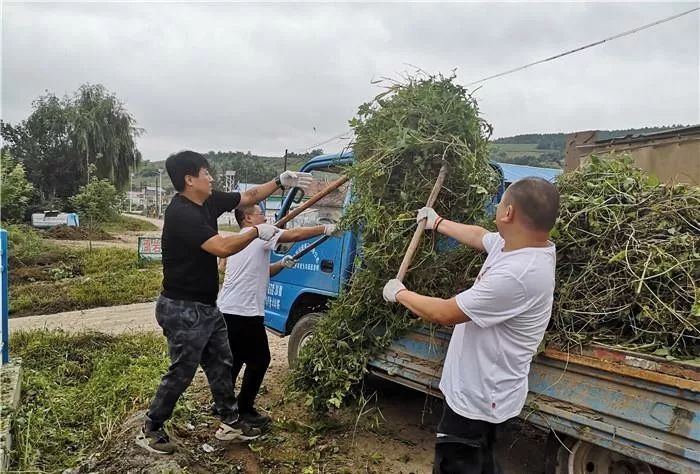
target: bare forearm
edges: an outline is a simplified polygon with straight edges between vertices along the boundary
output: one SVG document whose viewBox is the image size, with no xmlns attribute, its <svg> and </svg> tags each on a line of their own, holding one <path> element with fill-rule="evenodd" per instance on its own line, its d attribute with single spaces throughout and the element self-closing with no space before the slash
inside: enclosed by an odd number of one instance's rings
<svg viewBox="0 0 700 474">
<path fill-rule="evenodd" d="M 246 232 L 242 234 L 237 234 L 226 237 L 223 237 L 223 249 L 226 257 L 237 253 L 244 249 L 248 245 L 257 238 L 257 230 L 249 232 Z"/>
<path fill-rule="evenodd" d="M 302 227 L 284 231 L 277 241 L 281 242 L 295 242 L 308 239 L 315 236 L 322 235 L 325 229 L 323 225 L 311 227 Z"/>
<path fill-rule="evenodd" d="M 284 268 L 281 260 L 269 266 L 269 273 L 270 277 L 274 276 L 280 272 L 283 268 Z"/>
<path fill-rule="evenodd" d="M 404 306 L 417 316 L 424 320 L 442 325 L 452 325 L 468 321 L 470 320 L 458 307 L 454 298 L 447 300 L 440 298 L 426 296 L 407 290 L 399 292 L 396 296 L 396 301 Z"/>
<path fill-rule="evenodd" d="M 484 250 L 482 241 L 483 237 L 488 231 L 484 228 L 479 226 L 463 224 L 444 219 L 439 221 L 437 231 L 442 234 L 447 236 L 453 238 L 463 244 L 470 246 L 479 250 Z"/>
<path fill-rule="evenodd" d="M 265 199 L 277 190 L 278 186 L 275 180 L 273 180 L 261 185 L 253 187 L 242 194 L 239 206 L 238 207 L 246 206 L 255 204 Z"/>
</svg>

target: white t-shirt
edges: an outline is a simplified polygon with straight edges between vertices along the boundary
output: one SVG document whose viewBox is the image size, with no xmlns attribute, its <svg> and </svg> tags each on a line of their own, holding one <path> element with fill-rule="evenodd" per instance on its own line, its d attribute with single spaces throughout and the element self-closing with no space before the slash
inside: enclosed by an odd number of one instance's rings
<svg viewBox="0 0 700 474">
<path fill-rule="evenodd" d="M 507 252 L 503 252 L 504 239 L 497 233 L 487 233 L 482 240 L 488 255 L 475 284 L 469 289 L 456 296 L 457 305 L 472 320 L 455 326 L 449 345 L 439 386 L 450 408 L 465 418 L 499 423 L 518 415 L 523 408 L 528 391 L 528 375 L 532 358 L 542 340 L 551 315 L 555 282 L 556 249 L 554 244 L 541 248 L 526 248 Z"/>
<path fill-rule="evenodd" d="M 271 240 L 267 241 L 256 239 L 239 252 L 227 258 L 224 281 L 218 295 L 217 305 L 222 313 L 232 314 L 244 316 L 264 316 L 264 307 L 265 297 L 269 281 L 270 254 L 282 232 L 278 232 Z M 240 234 L 253 230 L 253 226 L 241 229 Z"/>
</svg>

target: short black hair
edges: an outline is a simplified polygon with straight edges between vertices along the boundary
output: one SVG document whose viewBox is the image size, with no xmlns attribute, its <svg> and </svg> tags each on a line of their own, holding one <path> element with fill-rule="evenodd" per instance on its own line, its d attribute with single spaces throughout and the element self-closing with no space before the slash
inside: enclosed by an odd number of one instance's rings
<svg viewBox="0 0 700 474">
<path fill-rule="evenodd" d="M 507 203 L 513 205 L 525 218 L 531 228 L 538 231 L 550 231 L 554 226 L 559 213 L 560 195 L 558 190 L 554 184 L 540 177 L 526 177 L 516 181 L 509 186 L 506 191 Z"/>
<path fill-rule="evenodd" d="M 234 215 L 237 222 L 240 228 L 243 228 L 244 220 L 246 215 L 253 209 L 254 205 L 248 205 L 250 206 L 246 206 L 239 208 L 235 208 L 234 211 Z"/>
<path fill-rule="evenodd" d="M 209 169 L 209 164 L 205 157 L 199 153 L 187 150 L 170 155 L 166 160 L 165 166 L 174 188 L 179 192 L 185 191 L 185 176 L 188 175 L 196 177 L 202 168 Z"/>
</svg>

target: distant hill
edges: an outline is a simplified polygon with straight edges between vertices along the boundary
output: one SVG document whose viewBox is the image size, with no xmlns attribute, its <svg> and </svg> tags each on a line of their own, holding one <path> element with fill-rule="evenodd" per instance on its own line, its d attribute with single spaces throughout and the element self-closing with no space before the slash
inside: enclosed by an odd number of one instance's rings
<svg viewBox="0 0 700 474">
<path fill-rule="evenodd" d="M 564 164 L 565 142 L 567 133 L 532 133 L 499 138 L 492 141 L 490 154 L 491 160 L 524 165 L 555 168 L 563 168 Z M 212 172 L 217 182 L 217 188 L 223 189 L 225 170 L 233 170 L 237 172 L 239 181 L 254 183 L 266 182 L 282 172 L 284 168 L 284 159 L 280 157 L 258 156 L 250 152 L 232 151 L 210 151 L 204 155 L 212 166 Z M 137 189 L 147 186 L 156 186 L 158 169 L 164 169 L 164 161 L 157 162 L 144 162 L 134 178 L 133 187 Z M 674 125 L 670 126 L 648 127 L 634 129 L 606 130 L 599 131 L 597 138 L 602 139 L 625 136 L 631 134 L 644 134 L 681 127 L 685 125 Z M 317 149 L 303 155 L 292 153 L 288 155 L 287 169 L 297 170 L 308 160 L 323 153 L 322 149 Z M 167 175 L 163 170 L 162 184 L 165 189 L 173 190 Z"/>
<path fill-rule="evenodd" d="M 284 158 L 254 155 L 250 152 L 233 151 L 221 152 L 210 151 L 204 155 L 212 167 L 210 171 L 216 180 L 216 188 L 223 189 L 225 180 L 225 170 L 237 171 L 237 180 L 241 182 L 255 183 L 259 184 L 270 180 L 284 171 Z M 166 161 L 156 161 L 144 162 L 141 168 L 137 171 L 134 181 L 134 188 L 157 185 L 158 169 L 163 169 L 162 184 L 164 189 L 172 191 L 173 189 L 167 174 L 164 170 Z M 308 160 L 323 153 L 321 149 L 317 149 L 305 154 L 289 153 L 287 159 L 287 170 L 298 170 Z"/>
<path fill-rule="evenodd" d="M 495 139 L 491 143 L 491 160 L 533 166 L 559 168 L 563 168 L 564 164 L 565 144 L 567 133 L 546 133 L 542 134 L 523 134 Z M 672 125 L 670 126 L 648 127 L 633 129 L 609 130 L 599 130 L 596 139 L 607 139 L 615 137 L 621 137 L 632 134 L 645 134 L 681 127 L 685 125 Z"/>
</svg>

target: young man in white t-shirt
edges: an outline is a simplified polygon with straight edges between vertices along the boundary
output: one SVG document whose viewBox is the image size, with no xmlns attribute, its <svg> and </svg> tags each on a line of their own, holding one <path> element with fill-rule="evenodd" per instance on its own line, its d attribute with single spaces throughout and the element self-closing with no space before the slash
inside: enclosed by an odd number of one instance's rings
<svg viewBox="0 0 700 474">
<path fill-rule="evenodd" d="M 302 227 L 280 232 L 268 241 L 257 240 L 251 243 L 242 251 L 221 262 L 226 268 L 224 281 L 218 295 L 217 305 L 226 322 L 230 347 L 233 355 L 233 380 L 234 386 L 242 365 L 246 366 L 237 400 L 240 417 L 253 427 L 263 427 L 271 421 L 269 416 L 259 413 L 253 405 L 270 362 L 270 354 L 267 336 L 264 324 L 264 309 L 265 297 L 270 278 L 285 268 L 292 268 L 297 262 L 289 255 L 271 265 L 270 254 L 278 243 L 302 241 L 320 235 L 331 235 L 335 230 L 335 225 L 327 224 L 310 227 Z M 243 234 L 254 230 L 256 226 L 265 222 L 265 217 L 259 205 L 235 208 L 235 216 Z"/>
<path fill-rule="evenodd" d="M 384 300 L 401 304 L 423 319 L 439 324 L 454 327 L 443 369 L 440 385 L 445 401 L 442 418 L 438 426 L 433 473 L 500 473 L 493 450 L 497 426 L 521 413 L 528 391 L 528 375 L 531 361 L 543 337 L 551 315 L 555 282 L 556 250 L 548 236 L 559 213 L 559 193 L 554 185 L 540 178 L 528 177 L 513 183 L 506 191 L 496 210 L 495 222 L 499 232 L 493 234 L 481 227 L 453 222 L 440 218 L 431 207 L 418 211 L 417 222 L 426 218 L 426 228 L 456 239 L 461 243 L 489 253 L 472 287 L 450 299 L 433 298 L 410 291 L 397 279 L 390 280 L 383 289 Z"/>
</svg>

